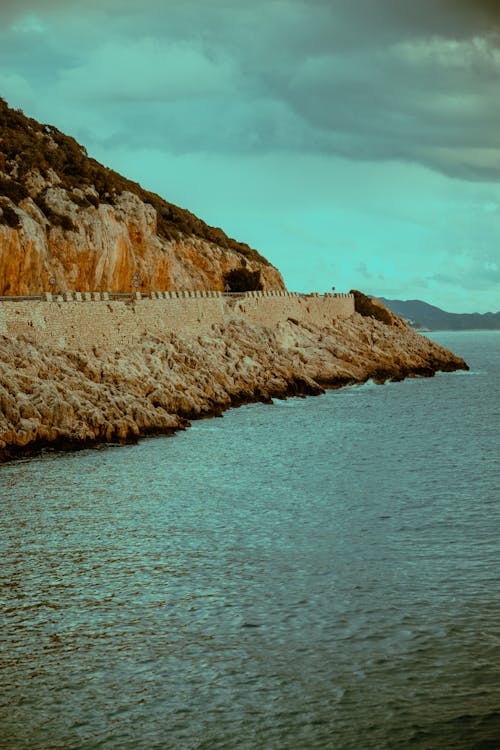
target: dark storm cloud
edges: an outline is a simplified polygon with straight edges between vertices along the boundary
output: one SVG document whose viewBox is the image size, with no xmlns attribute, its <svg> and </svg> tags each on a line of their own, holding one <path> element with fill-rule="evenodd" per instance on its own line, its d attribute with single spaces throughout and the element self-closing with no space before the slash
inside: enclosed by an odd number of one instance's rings
<svg viewBox="0 0 500 750">
<path fill-rule="evenodd" d="M 500 57 L 492 40 L 500 26 L 500 4 L 491 1 L 411 0 L 255 0 L 251 7 L 229 0 L 148 0 L 140 5 L 130 0 L 88 0 L 83 11 L 80 3 L 55 1 L 44 3 L 4 0 L 0 12 L 4 30 L 0 35 L 0 62 L 34 85 L 41 80 L 53 84 L 49 94 L 95 115 L 101 139 L 118 137 L 126 144 L 144 143 L 178 152 L 197 150 L 254 153 L 282 150 L 336 154 L 355 160 L 406 159 L 464 179 L 497 179 L 500 175 L 499 101 Z"/>
<path fill-rule="evenodd" d="M 500 26 L 500 5 L 498 0 L 403 0 L 317 0 L 268 0 L 264 3 L 256 2 L 253 8 L 276 6 L 283 16 L 294 6 L 301 5 L 310 9 L 321 7 L 330 10 L 333 17 L 349 21 L 353 26 L 366 27 L 366 20 L 380 19 L 380 25 L 386 28 L 406 26 L 414 31 L 420 28 L 444 33 L 448 29 L 452 34 L 460 30 L 474 33 Z M 140 4 L 133 0 L 86 0 L 85 11 L 101 10 L 117 19 L 121 16 L 139 16 L 147 20 L 153 28 L 159 15 L 171 16 L 181 9 L 186 10 L 192 21 L 215 14 L 236 15 L 245 14 L 244 4 L 230 0 L 146 0 Z M 2 19 L 12 19 L 26 12 L 44 14 L 54 12 L 58 14 L 75 12 L 82 12 L 82 4 L 76 0 L 44 0 L 42 8 L 39 0 L 2 0 L 0 15 Z"/>
<path fill-rule="evenodd" d="M 453 0 L 448 0 L 447 4 L 450 12 L 457 6 L 461 7 L 468 16 L 474 18 L 479 28 L 483 29 L 496 28 L 500 28 L 500 5 L 498 0 L 458 0 L 458 3 Z"/>
</svg>

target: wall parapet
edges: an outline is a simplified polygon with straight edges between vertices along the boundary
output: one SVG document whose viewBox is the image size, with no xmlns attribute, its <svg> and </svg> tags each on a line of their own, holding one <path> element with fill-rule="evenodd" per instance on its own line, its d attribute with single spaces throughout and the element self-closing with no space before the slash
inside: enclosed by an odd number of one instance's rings
<svg viewBox="0 0 500 750">
<path fill-rule="evenodd" d="M 56 348 L 77 347 L 85 349 L 97 348 L 112 352 L 138 344 L 149 336 L 161 337 L 172 333 L 195 336 L 212 332 L 219 326 L 239 321 L 273 328 L 290 320 L 320 327 L 332 326 L 336 320 L 348 318 L 354 314 L 354 296 L 349 294 L 303 295 L 298 293 L 269 290 L 227 295 L 219 291 L 174 291 L 125 294 L 116 294 L 108 292 L 67 292 L 57 295 L 47 292 L 40 296 L 26 299 L 0 297 L 0 335 L 15 336 L 24 335 Z"/>
<path fill-rule="evenodd" d="M 41 301 L 49 302 L 54 301 L 90 301 L 144 299 L 173 299 L 180 298 L 186 299 L 239 298 L 245 297 L 254 298 L 324 298 L 355 299 L 351 293 L 327 293 L 322 294 L 315 292 L 305 293 L 276 290 L 236 292 L 224 292 L 212 290 L 167 290 L 169 291 L 129 292 L 92 292 L 68 291 L 56 294 L 44 291 L 39 295 L 19 296 L 0 296 L 0 302 Z"/>
</svg>

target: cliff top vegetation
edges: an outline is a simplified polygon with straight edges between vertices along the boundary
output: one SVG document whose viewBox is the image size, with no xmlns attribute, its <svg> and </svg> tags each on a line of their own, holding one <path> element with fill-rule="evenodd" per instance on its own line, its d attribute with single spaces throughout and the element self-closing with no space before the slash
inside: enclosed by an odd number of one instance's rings
<svg viewBox="0 0 500 750">
<path fill-rule="evenodd" d="M 114 203 L 118 195 L 125 191 L 135 194 L 144 202 L 152 205 L 157 213 L 157 233 L 167 240 L 175 240 L 184 236 L 195 236 L 214 243 L 223 248 L 237 252 L 244 258 L 268 264 L 267 260 L 252 248 L 227 236 L 222 229 L 210 226 L 189 211 L 166 201 L 156 194 L 146 190 L 139 184 L 106 167 L 87 155 L 87 150 L 73 138 L 64 134 L 52 125 L 42 124 L 26 115 L 20 110 L 10 108 L 5 100 L 0 97 L 0 196 L 6 196 L 16 205 L 29 195 L 27 180 L 28 174 L 37 171 L 46 178 L 50 171 L 56 174 L 62 187 L 66 188 L 72 200 L 83 208 Z M 41 195 L 36 201 L 51 223 L 59 223 L 66 229 L 71 229 L 69 218 L 50 212 Z M 2 205 L 2 222 L 14 225 L 17 220 L 15 212 L 6 205 Z M 74 194 L 75 188 L 83 192 L 85 198 Z"/>
</svg>

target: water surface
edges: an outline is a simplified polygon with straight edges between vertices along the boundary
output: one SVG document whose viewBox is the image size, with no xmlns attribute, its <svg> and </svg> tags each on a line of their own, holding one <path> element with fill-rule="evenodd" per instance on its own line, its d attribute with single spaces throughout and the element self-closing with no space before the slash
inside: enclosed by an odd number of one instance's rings
<svg viewBox="0 0 500 750">
<path fill-rule="evenodd" d="M 371 384 L 330 392 L 320 397 L 242 407 L 171 438 L 144 439 L 139 445 L 43 456 L 0 466 L 2 627 L 0 633 L 0 747 L 8 750 L 196 748 L 382 750 L 389 748 L 481 750 L 500 747 L 500 608 L 498 564 L 499 494 L 500 332 L 431 334 L 467 359 L 472 371 L 379 386 Z"/>
</svg>

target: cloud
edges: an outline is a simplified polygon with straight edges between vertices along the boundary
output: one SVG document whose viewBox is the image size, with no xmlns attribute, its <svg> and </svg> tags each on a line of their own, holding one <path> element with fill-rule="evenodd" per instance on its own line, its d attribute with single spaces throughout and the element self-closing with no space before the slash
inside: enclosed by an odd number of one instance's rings
<svg viewBox="0 0 500 750">
<path fill-rule="evenodd" d="M 83 5 L 75 0 L 3 0 L 0 6 L 0 95 L 43 122 L 50 122 L 77 137 L 98 158 L 258 247 L 283 269 L 292 288 L 360 287 L 391 296 L 435 294 L 459 310 L 464 288 L 476 308 L 489 287 L 491 300 L 498 299 L 498 252 L 500 189 L 500 102 L 497 93 L 500 70 L 500 3 L 484 0 L 255 0 L 251 5 L 232 0 L 89 0 Z M 304 253 L 308 258 L 308 271 L 304 273 Z"/>
<path fill-rule="evenodd" d="M 27 86 L 46 85 L 51 111 L 63 106 L 86 108 L 87 123 L 75 132 L 78 136 L 94 124 L 102 138 L 119 137 L 131 145 L 141 136 L 153 145 L 180 152 L 214 150 L 224 153 L 303 152 L 331 154 L 354 160 L 407 160 L 468 180 L 489 180 L 500 176 L 497 81 L 500 73 L 500 56 L 492 37 L 500 19 L 495 3 L 442 0 L 400 1 L 378 0 L 256 0 L 251 8 L 230 0 L 169 0 L 148 0 L 142 5 L 122 0 L 89 1 L 83 14 L 80 3 L 48 1 L 41 10 L 38 3 L 23 0 L 15 5 L 7 0 L 0 11 L 5 22 L 1 36 L 0 61 L 24 77 Z M 62 124 L 73 125 L 68 114 Z M 138 130 L 139 108 L 142 125 Z"/>
<path fill-rule="evenodd" d="M 474 39 L 460 42 L 438 39 L 400 43 L 369 54 L 362 53 L 349 57 L 335 53 L 305 60 L 295 71 L 287 92 L 287 102 L 319 136 L 316 141 L 323 148 L 350 158 L 387 159 L 396 158 L 419 162 L 447 173 L 474 179 L 490 178 L 493 174 L 500 175 L 497 150 L 500 146 L 500 134 L 497 127 L 500 114 L 500 103 L 495 95 L 500 68 L 500 54 L 484 40 Z M 488 149 L 495 158 L 484 164 L 484 155 Z"/>
<path fill-rule="evenodd" d="M 83 61 L 79 65 L 63 70 L 59 78 L 59 87 L 67 93 L 74 92 L 78 98 L 99 101 L 103 100 L 121 103 L 133 101 L 140 105 L 146 102 L 166 102 L 197 98 L 203 99 L 230 93 L 234 86 L 232 79 L 232 61 L 216 51 L 211 52 L 198 45 L 174 41 L 163 45 L 157 39 L 139 38 L 125 42 L 115 40 L 107 41 L 95 50 L 91 58 Z"/>
</svg>

